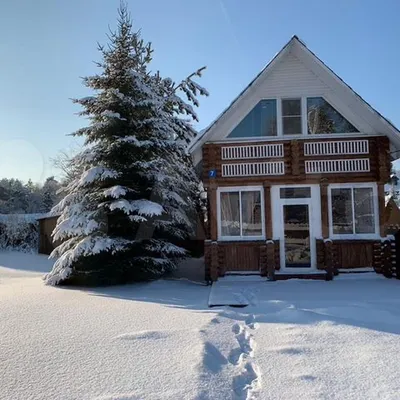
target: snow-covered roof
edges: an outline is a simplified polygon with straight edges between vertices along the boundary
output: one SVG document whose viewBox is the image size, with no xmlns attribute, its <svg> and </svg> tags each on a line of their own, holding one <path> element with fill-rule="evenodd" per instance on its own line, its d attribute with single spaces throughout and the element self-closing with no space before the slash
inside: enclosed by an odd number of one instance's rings
<svg viewBox="0 0 400 400">
<path fill-rule="evenodd" d="M 40 214 L 36 214 L 39 216 L 35 219 L 39 220 L 49 218 L 55 217 L 59 217 L 61 215 L 60 213 L 56 213 L 49 211 L 51 212 Z"/>
<path fill-rule="evenodd" d="M 44 214 L 38 213 L 35 213 L 31 214 L 0 214 L 0 222 L 5 222 L 11 219 L 18 218 L 18 219 L 22 219 L 28 222 L 34 222 L 39 219 L 43 217 Z"/>
<path fill-rule="evenodd" d="M 214 121 L 195 138 L 189 147 L 189 152 L 193 154 L 201 149 L 201 146 L 212 138 L 214 131 L 218 125 L 219 121 L 228 113 L 236 103 L 240 102 L 244 95 L 265 78 L 279 61 L 294 47 L 298 53 L 310 69 L 312 69 L 316 76 L 320 79 L 328 81 L 329 86 L 334 87 L 343 97 L 348 96 L 350 100 L 357 101 L 362 107 L 364 112 L 368 113 L 370 118 L 374 118 L 374 122 L 379 128 L 379 133 L 384 133 L 389 137 L 392 147 L 392 151 L 400 154 L 400 131 L 390 120 L 386 118 L 366 101 L 352 88 L 309 49 L 304 42 L 294 35 L 261 71 Z M 196 164 L 201 160 L 201 156 L 197 157 Z"/>
</svg>

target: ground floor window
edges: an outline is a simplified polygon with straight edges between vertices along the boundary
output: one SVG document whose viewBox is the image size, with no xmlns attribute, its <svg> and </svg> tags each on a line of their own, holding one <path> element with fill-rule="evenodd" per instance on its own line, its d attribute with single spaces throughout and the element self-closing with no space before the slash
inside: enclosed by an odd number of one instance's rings
<svg viewBox="0 0 400 400">
<path fill-rule="evenodd" d="M 263 195 L 262 188 L 246 188 L 219 188 L 218 193 L 218 213 L 219 235 L 220 239 L 263 239 L 265 235 L 264 230 L 264 218 Z"/>
<path fill-rule="evenodd" d="M 353 185 L 331 185 L 330 190 L 331 235 L 375 235 L 377 232 L 377 222 L 378 218 L 377 211 L 377 194 L 376 185 L 357 184 Z"/>
</svg>

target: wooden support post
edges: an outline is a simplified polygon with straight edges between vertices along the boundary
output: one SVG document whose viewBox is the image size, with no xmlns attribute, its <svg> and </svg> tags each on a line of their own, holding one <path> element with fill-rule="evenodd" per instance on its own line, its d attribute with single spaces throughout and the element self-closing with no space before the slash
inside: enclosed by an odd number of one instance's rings
<svg viewBox="0 0 400 400">
<path fill-rule="evenodd" d="M 271 194 L 271 186 L 268 184 L 264 184 L 264 205 L 265 225 L 266 223 L 265 230 L 265 234 L 267 239 L 272 239 L 273 235 L 272 228 L 272 215 Z"/>
<path fill-rule="evenodd" d="M 204 245 L 204 254 L 205 274 L 205 280 L 207 283 L 211 282 L 211 241 L 209 240 L 205 240 Z"/>
<path fill-rule="evenodd" d="M 225 247 L 222 245 L 218 244 L 218 277 L 222 277 L 225 276 L 227 265 L 226 267 L 225 252 Z"/>
<path fill-rule="evenodd" d="M 267 246 L 264 244 L 260 246 L 260 275 L 263 276 L 267 276 L 267 268 L 268 264 L 267 255 Z"/>
<path fill-rule="evenodd" d="M 392 250 L 391 241 L 389 240 L 385 240 L 382 245 L 383 247 L 382 251 L 383 255 L 382 264 L 382 272 L 385 277 L 389 278 L 393 277 L 392 262 Z"/>
<path fill-rule="evenodd" d="M 267 274 L 268 280 L 275 280 L 276 259 L 275 254 L 275 244 L 272 240 L 268 240 L 266 246 L 267 269 Z"/>
<path fill-rule="evenodd" d="M 325 270 L 325 246 L 324 241 L 320 239 L 316 239 L 316 249 L 317 265 L 317 269 L 320 270 Z"/>
<path fill-rule="evenodd" d="M 210 280 L 214 282 L 218 280 L 218 265 L 219 267 L 218 258 L 218 243 L 216 242 L 212 242 L 211 245 L 211 259 L 210 276 Z"/>
<path fill-rule="evenodd" d="M 373 246 L 373 267 L 376 273 L 380 274 L 383 272 L 382 269 L 382 246 L 381 242 L 375 242 Z"/>
<path fill-rule="evenodd" d="M 322 235 L 323 239 L 325 239 L 329 238 L 329 221 L 328 194 L 328 182 L 324 182 L 320 184 L 321 211 L 321 215 Z"/>
<path fill-rule="evenodd" d="M 385 209 L 385 199 L 384 184 L 382 183 L 378 183 L 378 204 L 379 222 L 380 234 L 381 238 L 386 236 L 385 217 L 384 213 Z"/>
<path fill-rule="evenodd" d="M 217 193 L 216 186 L 214 185 L 210 185 L 209 192 L 209 204 L 210 210 L 209 215 L 210 219 L 209 223 L 210 229 L 210 238 L 212 241 L 216 241 L 218 236 L 218 232 L 217 223 L 218 225 L 217 216 Z"/>
<path fill-rule="evenodd" d="M 325 264 L 326 276 L 326 280 L 332 280 L 334 275 L 334 265 L 333 246 L 333 242 L 330 240 L 326 240 L 324 244 L 325 244 Z"/>
</svg>

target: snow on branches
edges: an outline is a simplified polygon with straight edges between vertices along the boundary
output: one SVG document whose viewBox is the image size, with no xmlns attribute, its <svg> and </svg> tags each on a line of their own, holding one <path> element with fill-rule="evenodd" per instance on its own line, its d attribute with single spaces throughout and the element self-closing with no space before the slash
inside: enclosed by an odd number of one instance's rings
<svg viewBox="0 0 400 400">
<path fill-rule="evenodd" d="M 198 179 L 185 147 L 196 134 L 191 122 L 199 120 L 194 109 L 199 105 L 198 96 L 207 96 L 208 92 L 193 79 L 202 75 L 203 67 L 176 84 L 169 78 L 163 78 L 160 73 L 151 73 L 149 67 L 153 51 L 150 44 L 144 42 L 138 31 L 134 32 L 126 7 L 122 5 L 119 11 L 118 27 L 116 32 L 111 33 L 109 46 L 99 46 L 102 59 L 97 65 L 102 70 L 99 74 L 84 78 L 83 83 L 95 93 L 91 96 L 75 100 L 83 109 L 80 115 L 88 118 L 90 125 L 77 131 L 75 135 L 85 137 L 85 147 L 74 159 L 83 172 L 72 179 L 67 188 L 65 197 L 54 209 L 61 213 L 53 238 L 65 240 L 51 255 L 58 258 L 46 280 L 50 285 L 70 282 L 87 284 L 123 282 L 157 276 L 175 267 L 177 261 L 187 254 L 186 250 L 176 244 L 191 238 L 195 229 L 198 204 Z"/>
</svg>

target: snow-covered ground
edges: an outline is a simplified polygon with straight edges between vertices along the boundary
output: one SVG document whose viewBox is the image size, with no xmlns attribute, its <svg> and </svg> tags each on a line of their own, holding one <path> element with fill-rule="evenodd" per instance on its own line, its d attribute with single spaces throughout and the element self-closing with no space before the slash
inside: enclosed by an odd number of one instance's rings
<svg viewBox="0 0 400 400">
<path fill-rule="evenodd" d="M 166 280 L 143 284 L 88 290 L 62 289 L 44 285 L 40 275 L 52 265 L 45 257 L 14 253 L 0 253 L 0 399 L 103 399 L 107 400 L 172 399 L 400 399 L 400 281 L 386 279 L 373 274 L 345 275 L 331 282 L 313 281 L 259 282 L 233 283 L 225 293 L 223 288 L 220 297 L 235 295 L 247 299 L 250 305 L 246 308 L 208 307 L 210 288 L 199 283 L 185 280 Z"/>
</svg>

